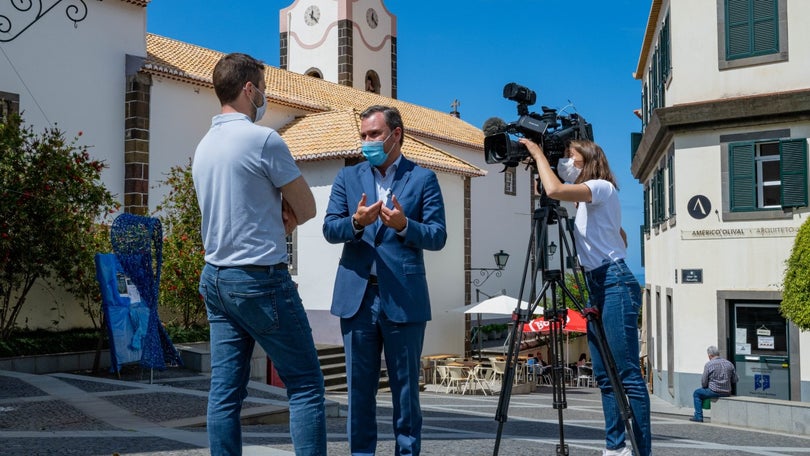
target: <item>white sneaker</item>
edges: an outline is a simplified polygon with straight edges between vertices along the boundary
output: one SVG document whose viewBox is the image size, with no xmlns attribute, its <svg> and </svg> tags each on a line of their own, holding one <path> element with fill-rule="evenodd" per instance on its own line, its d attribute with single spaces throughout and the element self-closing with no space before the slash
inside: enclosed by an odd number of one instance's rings
<svg viewBox="0 0 810 456">
<path fill-rule="evenodd" d="M 603 450 L 603 456 L 632 456 L 632 452 L 629 446 L 625 446 L 624 448 L 615 450 L 611 450 L 607 449 Z"/>
</svg>

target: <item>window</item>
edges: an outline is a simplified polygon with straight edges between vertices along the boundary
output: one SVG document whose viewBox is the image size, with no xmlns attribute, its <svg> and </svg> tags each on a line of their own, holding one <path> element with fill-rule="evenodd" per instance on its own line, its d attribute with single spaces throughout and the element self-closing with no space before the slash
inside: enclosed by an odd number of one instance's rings
<svg viewBox="0 0 810 456">
<path fill-rule="evenodd" d="M 286 236 L 286 247 L 288 258 L 287 260 L 289 272 L 292 275 L 297 275 L 297 230 Z"/>
<path fill-rule="evenodd" d="M 729 144 L 729 195 L 731 212 L 742 212 L 807 206 L 807 139 L 802 139 L 735 143 Z"/>
<path fill-rule="evenodd" d="M 755 156 L 757 182 L 757 207 L 764 208 L 772 208 L 780 206 L 780 198 L 781 184 L 779 154 L 779 143 L 765 143 L 757 146 Z"/>
<path fill-rule="evenodd" d="M 504 178 L 504 193 L 507 195 L 516 196 L 516 167 L 510 167 L 503 170 Z"/>
<path fill-rule="evenodd" d="M 718 0 L 719 68 L 724 69 L 788 60 L 787 22 L 787 0 Z"/>
<path fill-rule="evenodd" d="M 324 79 L 322 73 L 319 69 L 315 68 L 310 68 L 304 73 L 308 76 L 320 79 Z"/>
<path fill-rule="evenodd" d="M 379 94 L 380 92 L 381 84 L 379 75 L 373 70 L 366 71 L 365 86 L 365 91 Z"/>
<path fill-rule="evenodd" d="M 11 93 L 5 92 L 0 91 L 0 122 L 6 118 L 10 115 L 15 114 L 19 114 L 19 95 Z"/>
</svg>

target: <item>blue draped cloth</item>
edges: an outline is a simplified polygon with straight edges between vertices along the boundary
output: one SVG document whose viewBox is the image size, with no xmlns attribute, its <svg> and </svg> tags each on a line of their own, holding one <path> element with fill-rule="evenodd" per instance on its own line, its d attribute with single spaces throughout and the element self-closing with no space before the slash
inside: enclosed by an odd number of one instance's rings
<svg viewBox="0 0 810 456">
<path fill-rule="evenodd" d="M 114 220 L 110 232 L 113 254 L 96 254 L 97 278 L 101 287 L 106 320 L 111 342 L 111 369 L 118 372 L 122 364 L 137 361 L 144 367 L 162 370 L 168 365 L 182 365 L 181 359 L 168 334 L 160 321 L 157 310 L 162 259 L 162 227 L 159 219 L 123 213 Z"/>
</svg>

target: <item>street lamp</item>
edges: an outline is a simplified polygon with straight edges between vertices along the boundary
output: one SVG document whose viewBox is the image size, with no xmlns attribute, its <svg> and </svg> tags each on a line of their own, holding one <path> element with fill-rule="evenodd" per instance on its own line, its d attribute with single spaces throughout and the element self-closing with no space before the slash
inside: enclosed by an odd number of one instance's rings
<svg viewBox="0 0 810 456">
<path fill-rule="evenodd" d="M 494 274 L 497 278 L 502 276 L 502 272 L 506 266 L 510 255 L 501 249 L 493 255 L 496 266 L 495 268 L 470 268 L 469 271 L 479 271 L 481 276 L 470 281 L 475 287 L 476 297 L 476 301 L 480 302 L 480 294 L 485 294 L 483 295 L 492 298 L 485 293 L 481 292 L 478 287 L 479 287 Z M 469 315 L 465 315 L 465 329 L 468 335 L 471 334 L 470 329 L 470 324 Z M 469 356 L 470 352 L 470 337 L 465 340 L 465 356 Z M 481 355 L 481 339 L 479 334 L 478 339 L 479 359 Z M 478 327 L 480 332 L 481 323 L 480 312 L 478 315 Z"/>
<path fill-rule="evenodd" d="M 557 245 L 552 241 L 548 247 L 548 257 L 552 257 L 556 252 L 557 248 Z"/>
<path fill-rule="evenodd" d="M 501 277 L 503 269 L 504 269 L 508 261 L 510 255 L 501 249 L 501 250 L 493 255 L 496 264 L 496 268 L 470 268 L 470 271 L 480 271 L 481 277 L 472 280 L 472 284 L 479 288 L 488 278 L 494 274 L 497 277 Z"/>
</svg>

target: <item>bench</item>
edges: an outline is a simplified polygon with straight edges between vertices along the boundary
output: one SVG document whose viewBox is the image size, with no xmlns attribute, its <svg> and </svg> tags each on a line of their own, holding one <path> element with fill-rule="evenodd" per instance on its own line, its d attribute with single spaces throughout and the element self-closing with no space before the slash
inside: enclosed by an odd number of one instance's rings
<svg viewBox="0 0 810 456">
<path fill-rule="evenodd" d="M 719 398 L 711 404 L 711 423 L 742 427 L 801 435 L 810 436 L 810 403 L 775 399 L 768 399 L 753 397 L 732 396 Z"/>
</svg>

